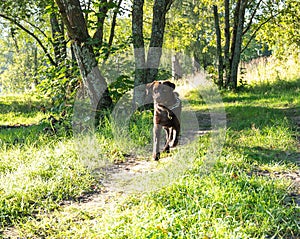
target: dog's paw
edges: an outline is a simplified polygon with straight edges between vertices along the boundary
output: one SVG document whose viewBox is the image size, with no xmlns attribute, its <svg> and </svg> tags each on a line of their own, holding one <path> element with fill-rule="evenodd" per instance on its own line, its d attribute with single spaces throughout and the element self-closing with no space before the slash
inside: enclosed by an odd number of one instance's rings
<svg viewBox="0 0 300 239">
<path fill-rule="evenodd" d="M 164 149 L 163 152 L 170 153 L 170 146 L 168 145 L 167 146 L 166 145 Z"/>
<path fill-rule="evenodd" d="M 159 152 L 154 154 L 153 153 L 153 158 L 156 162 L 157 161 L 160 159 L 160 153 Z"/>
</svg>

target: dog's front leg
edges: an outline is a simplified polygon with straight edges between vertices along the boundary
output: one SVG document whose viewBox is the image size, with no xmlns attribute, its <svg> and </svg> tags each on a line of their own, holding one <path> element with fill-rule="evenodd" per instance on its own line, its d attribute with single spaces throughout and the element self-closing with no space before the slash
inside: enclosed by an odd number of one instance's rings
<svg viewBox="0 0 300 239">
<path fill-rule="evenodd" d="M 159 147 L 160 139 L 160 135 L 162 127 L 162 126 L 158 124 L 154 124 L 153 131 L 153 159 L 157 161 L 159 160 L 160 156 Z"/>
<path fill-rule="evenodd" d="M 172 128 L 164 128 L 165 130 L 166 138 L 166 142 L 164 147 L 163 152 L 170 153 L 170 140 L 172 137 Z"/>
</svg>

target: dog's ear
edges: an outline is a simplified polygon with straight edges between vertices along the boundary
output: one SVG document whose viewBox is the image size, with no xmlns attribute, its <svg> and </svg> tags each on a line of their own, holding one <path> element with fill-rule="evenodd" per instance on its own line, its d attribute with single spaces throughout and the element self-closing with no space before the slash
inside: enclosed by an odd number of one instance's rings
<svg viewBox="0 0 300 239">
<path fill-rule="evenodd" d="M 163 84 L 166 85 L 174 90 L 175 88 L 175 84 L 170 82 L 171 81 L 164 81 Z"/>
<path fill-rule="evenodd" d="M 147 84 L 146 85 L 146 96 L 152 95 L 153 89 L 153 87 L 155 83 L 155 81 Z"/>
</svg>

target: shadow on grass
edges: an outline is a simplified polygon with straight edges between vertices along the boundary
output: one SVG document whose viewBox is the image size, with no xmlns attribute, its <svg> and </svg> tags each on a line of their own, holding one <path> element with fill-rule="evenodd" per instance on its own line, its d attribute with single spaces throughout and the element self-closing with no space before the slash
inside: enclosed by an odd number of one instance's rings
<svg viewBox="0 0 300 239">
<path fill-rule="evenodd" d="M 26 114 L 32 114 L 40 111 L 42 106 L 42 102 L 36 101 L 24 101 L 5 99 L 1 99 L 0 97 L 0 112 L 3 114 L 12 112 Z"/>
<path fill-rule="evenodd" d="M 14 125 L 10 126 L 4 125 L 0 125 L 0 149 L 3 147 L 19 146 L 30 145 L 40 145 L 49 142 L 53 139 L 64 138 L 68 138 L 72 136 L 72 133 L 68 125 L 51 125 L 51 123 L 45 120 L 44 120 L 36 124 L 24 125 Z"/>
<path fill-rule="evenodd" d="M 268 164 L 272 163 L 273 164 L 280 165 L 284 163 L 297 163 L 300 158 L 300 152 L 290 151 L 286 151 L 275 149 L 268 149 L 270 148 L 256 146 L 252 147 L 248 147 L 238 146 L 237 144 L 236 148 L 237 147 L 243 151 L 248 157 L 252 161 L 251 163 L 255 162 L 261 164 Z"/>
<path fill-rule="evenodd" d="M 44 123 L 40 123 L 40 124 L 13 126 L 9 127 L 8 129 L 6 125 L 0 125 L 0 146 L 5 144 L 7 146 L 14 146 L 18 145 L 20 146 L 25 144 L 26 143 L 32 143 L 37 142 L 42 134 L 45 134 L 44 129 L 44 128 L 48 126 L 50 124 Z"/>
<path fill-rule="evenodd" d="M 300 78 L 294 81 L 290 81 L 280 80 L 272 83 L 270 82 L 262 83 L 258 85 L 252 86 L 247 87 L 241 90 L 237 94 L 229 95 L 223 95 L 223 103 L 242 102 L 252 102 L 263 99 L 266 100 L 270 100 L 272 99 L 277 100 L 284 95 L 288 100 L 292 102 L 297 94 L 297 90 L 299 93 L 300 85 Z"/>
<path fill-rule="evenodd" d="M 228 126 L 231 130 L 238 131 L 244 130 L 253 127 L 261 129 L 268 127 L 275 127 L 282 123 L 283 120 L 287 120 L 285 121 L 288 122 L 288 127 L 295 130 L 296 124 L 292 121 L 292 117 L 300 114 L 299 108 L 294 108 L 278 109 L 269 107 L 257 106 L 238 105 L 236 106 L 230 106 L 226 107 L 227 116 L 228 122 L 227 121 Z"/>
</svg>

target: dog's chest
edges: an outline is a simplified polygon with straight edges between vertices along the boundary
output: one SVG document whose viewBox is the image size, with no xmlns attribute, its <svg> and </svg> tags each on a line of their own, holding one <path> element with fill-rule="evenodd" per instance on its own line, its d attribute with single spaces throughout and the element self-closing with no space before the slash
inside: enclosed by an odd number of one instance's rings
<svg viewBox="0 0 300 239">
<path fill-rule="evenodd" d="M 174 111 L 169 110 L 167 107 L 161 105 L 157 105 L 155 106 L 154 115 L 154 123 L 157 124 L 164 126 L 169 127 L 173 126 L 175 121 L 179 121 L 178 120 Z"/>
</svg>

